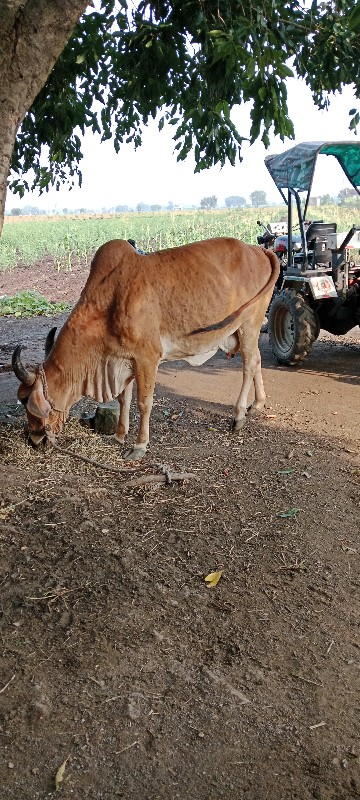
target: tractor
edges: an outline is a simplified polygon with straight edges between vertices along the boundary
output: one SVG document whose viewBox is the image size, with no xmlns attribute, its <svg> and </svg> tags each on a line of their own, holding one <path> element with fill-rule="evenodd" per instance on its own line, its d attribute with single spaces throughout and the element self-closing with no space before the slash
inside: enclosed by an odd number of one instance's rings
<svg viewBox="0 0 360 800">
<path fill-rule="evenodd" d="M 279 363 L 293 366 L 303 361 L 308 355 L 322 328 L 338 337 L 345 334 L 360 323 L 360 210 L 353 209 L 356 215 L 355 224 L 347 231 L 337 231 L 337 223 L 318 220 L 306 221 L 317 156 L 325 154 L 336 158 L 356 193 L 360 196 L 360 142 L 345 142 L 307 142 L 296 145 L 282 154 L 265 157 L 265 163 L 287 207 L 287 224 L 265 226 L 265 232 L 257 241 L 265 247 L 271 247 L 278 255 L 281 266 L 281 273 L 268 312 L 268 331 L 272 350 Z M 306 192 L 304 201 L 299 198 L 302 192 Z"/>
</svg>

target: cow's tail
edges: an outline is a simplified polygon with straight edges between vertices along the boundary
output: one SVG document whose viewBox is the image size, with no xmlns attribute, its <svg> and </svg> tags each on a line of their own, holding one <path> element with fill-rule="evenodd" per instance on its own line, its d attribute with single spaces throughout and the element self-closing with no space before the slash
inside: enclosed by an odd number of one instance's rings
<svg viewBox="0 0 360 800">
<path fill-rule="evenodd" d="M 275 285 L 280 273 L 280 264 L 276 255 L 273 251 L 263 248 L 262 247 L 263 252 L 268 256 L 271 266 L 271 274 L 266 284 L 256 295 L 241 306 L 220 322 L 211 325 L 206 327 L 195 329 L 186 335 L 193 335 L 218 330 L 227 327 L 234 322 L 241 313 L 249 306 L 258 300 L 262 296 L 268 292 L 271 287 Z"/>
</svg>

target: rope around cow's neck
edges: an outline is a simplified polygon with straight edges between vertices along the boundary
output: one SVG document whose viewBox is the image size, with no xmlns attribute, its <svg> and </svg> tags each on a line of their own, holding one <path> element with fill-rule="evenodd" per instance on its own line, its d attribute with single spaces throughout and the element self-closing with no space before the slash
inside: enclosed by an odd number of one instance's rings
<svg viewBox="0 0 360 800">
<path fill-rule="evenodd" d="M 54 402 L 50 397 L 49 392 L 46 375 L 42 362 L 38 367 L 38 373 L 42 382 L 44 398 L 50 405 L 52 410 L 62 414 L 66 413 L 64 411 L 56 408 Z"/>
</svg>

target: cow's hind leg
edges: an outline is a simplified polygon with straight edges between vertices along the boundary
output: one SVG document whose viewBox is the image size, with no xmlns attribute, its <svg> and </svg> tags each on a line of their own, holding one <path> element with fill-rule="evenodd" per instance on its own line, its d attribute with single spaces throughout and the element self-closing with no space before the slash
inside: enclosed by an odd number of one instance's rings
<svg viewBox="0 0 360 800">
<path fill-rule="evenodd" d="M 135 375 L 137 387 L 137 403 L 140 415 L 140 424 L 137 439 L 135 444 L 124 456 L 125 460 L 141 460 L 145 454 L 147 446 L 149 442 L 149 423 L 153 402 L 153 398 L 158 364 L 158 360 L 153 357 L 135 362 Z"/>
<path fill-rule="evenodd" d="M 133 378 L 132 377 L 117 398 L 120 406 L 120 412 L 115 437 L 116 441 L 122 444 L 125 442 L 125 438 L 129 430 L 129 417 L 133 388 Z"/>
<path fill-rule="evenodd" d="M 257 348 L 258 358 L 256 362 L 256 366 L 255 370 L 254 379 L 255 397 L 254 401 L 247 410 L 247 413 L 251 415 L 255 415 L 263 410 L 265 405 L 266 397 L 263 380 L 262 374 L 261 361 L 261 357 L 260 353 L 259 348 Z"/>
<path fill-rule="evenodd" d="M 263 317 L 263 303 L 261 303 L 261 308 L 255 308 L 253 307 L 245 312 L 241 326 L 238 330 L 239 342 L 239 349 L 242 357 L 243 365 L 243 380 L 240 393 L 234 409 L 234 415 L 232 423 L 232 431 L 236 432 L 242 429 L 245 422 L 247 413 L 253 414 L 258 413 L 264 408 L 266 397 L 263 382 L 261 366 L 261 357 L 258 345 L 261 324 Z M 255 399 L 252 405 L 248 409 L 247 405 L 249 392 L 253 382 L 255 390 Z"/>
</svg>

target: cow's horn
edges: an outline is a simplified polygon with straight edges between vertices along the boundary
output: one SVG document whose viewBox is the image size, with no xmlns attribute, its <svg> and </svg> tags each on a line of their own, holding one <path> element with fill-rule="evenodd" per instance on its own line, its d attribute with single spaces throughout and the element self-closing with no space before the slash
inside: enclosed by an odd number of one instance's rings
<svg viewBox="0 0 360 800">
<path fill-rule="evenodd" d="M 45 343 L 45 357 L 46 359 L 49 355 L 52 349 L 54 343 L 56 331 L 57 331 L 57 327 L 53 327 L 49 332 L 47 335 Z"/>
<path fill-rule="evenodd" d="M 21 362 L 20 355 L 23 346 L 19 344 L 16 347 L 12 355 L 12 367 L 15 374 L 19 381 L 24 384 L 29 386 L 33 385 L 36 379 L 35 373 L 29 371 L 25 368 Z"/>
</svg>

